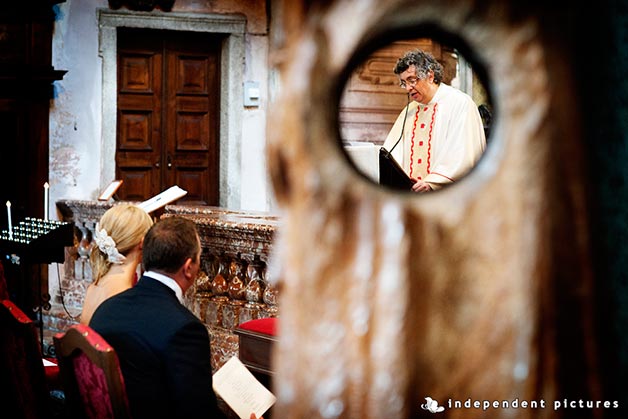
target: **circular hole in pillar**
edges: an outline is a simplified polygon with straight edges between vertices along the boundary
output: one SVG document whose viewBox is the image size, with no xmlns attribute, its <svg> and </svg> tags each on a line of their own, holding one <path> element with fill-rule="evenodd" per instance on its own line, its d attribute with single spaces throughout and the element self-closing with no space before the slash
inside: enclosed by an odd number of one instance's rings
<svg viewBox="0 0 628 419">
<path fill-rule="evenodd" d="M 421 183 L 428 192 L 442 189 L 461 180 L 473 170 L 490 144 L 490 135 L 495 113 L 485 67 L 463 39 L 434 25 L 423 25 L 380 36 L 357 49 L 340 79 L 338 128 L 342 149 L 348 161 L 363 177 L 388 189 L 412 193 L 412 185 Z M 418 50 L 429 53 L 443 70 L 423 72 L 424 57 L 420 55 L 408 56 L 409 52 Z M 399 66 L 397 61 L 405 56 L 407 61 Z M 419 65 L 412 64 L 419 57 Z"/>
</svg>

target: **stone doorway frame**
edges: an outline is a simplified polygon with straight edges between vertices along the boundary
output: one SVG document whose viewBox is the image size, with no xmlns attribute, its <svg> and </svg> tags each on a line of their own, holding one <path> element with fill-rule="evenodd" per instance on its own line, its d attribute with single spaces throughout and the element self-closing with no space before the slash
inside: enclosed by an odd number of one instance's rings
<svg viewBox="0 0 628 419">
<path fill-rule="evenodd" d="M 243 65 L 245 53 L 244 38 L 246 23 L 245 17 L 233 15 L 143 12 L 117 11 L 108 9 L 97 9 L 99 29 L 99 54 L 102 59 L 102 108 L 101 163 L 100 188 L 105 187 L 115 176 L 116 127 L 117 117 L 117 28 L 122 27 L 226 34 L 222 47 L 221 66 L 219 125 L 220 177 L 219 181 L 220 195 L 220 206 L 230 208 L 239 208 L 241 183 L 240 168 L 243 109 Z"/>
</svg>

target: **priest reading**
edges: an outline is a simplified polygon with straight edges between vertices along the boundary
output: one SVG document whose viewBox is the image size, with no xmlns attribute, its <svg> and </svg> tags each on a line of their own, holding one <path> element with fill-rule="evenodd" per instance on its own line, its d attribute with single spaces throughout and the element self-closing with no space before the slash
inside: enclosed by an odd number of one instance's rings
<svg viewBox="0 0 628 419">
<path fill-rule="evenodd" d="M 443 68 L 430 54 L 420 50 L 416 50 L 407 53 L 399 59 L 394 70 L 400 80 L 400 87 L 406 90 L 411 101 L 400 114 L 392 128 L 384 144 L 384 148 L 389 151 L 402 168 L 415 183 L 411 187 L 414 192 L 425 192 L 438 189 L 457 180 L 464 175 L 476 164 L 486 147 L 486 140 L 481 118 L 476 105 L 468 95 L 442 82 Z"/>
</svg>

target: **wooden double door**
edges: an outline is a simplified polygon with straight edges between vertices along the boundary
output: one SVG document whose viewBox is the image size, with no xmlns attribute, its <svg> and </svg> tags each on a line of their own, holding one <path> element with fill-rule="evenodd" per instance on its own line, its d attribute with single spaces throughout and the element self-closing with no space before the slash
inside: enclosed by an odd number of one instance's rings
<svg viewBox="0 0 628 419">
<path fill-rule="evenodd" d="M 116 177 L 124 182 L 118 193 L 118 199 L 142 201 L 176 184 L 189 192 L 177 202 L 180 204 L 201 205 L 219 205 L 219 129 L 220 61 L 223 36 L 211 34 L 120 28 L 118 32 L 118 64 Z"/>
</svg>

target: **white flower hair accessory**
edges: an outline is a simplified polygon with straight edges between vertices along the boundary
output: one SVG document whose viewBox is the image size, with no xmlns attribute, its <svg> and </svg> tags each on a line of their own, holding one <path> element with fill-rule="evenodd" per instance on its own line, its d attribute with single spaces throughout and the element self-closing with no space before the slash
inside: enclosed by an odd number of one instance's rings
<svg viewBox="0 0 628 419">
<path fill-rule="evenodd" d="M 122 264 L 126 258 L 117 250 L 116 245 L 112 237 L 109 236 L 105 229 L 99 229 L 99 226 L 97 226 L 95 236 L 95 242 L 98 247 L 103 253 L 107 255 L 108 261 L 114 264 Z"/>
</svg>

